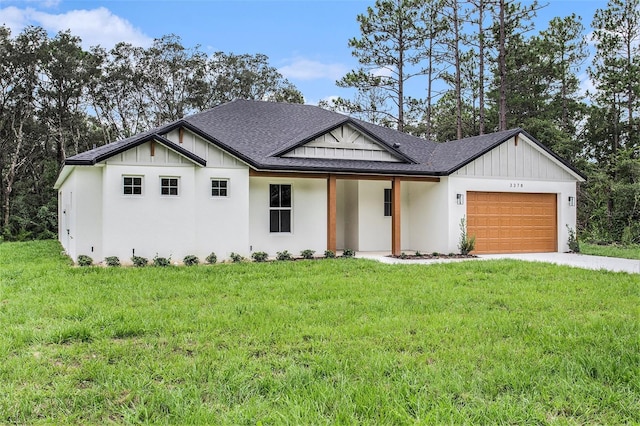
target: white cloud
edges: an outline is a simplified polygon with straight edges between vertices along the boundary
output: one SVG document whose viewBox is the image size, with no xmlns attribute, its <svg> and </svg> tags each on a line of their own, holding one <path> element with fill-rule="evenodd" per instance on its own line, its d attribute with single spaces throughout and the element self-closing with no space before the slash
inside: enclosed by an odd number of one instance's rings
<svg viewBox="0 0 640 426">
<path fill-rule="evenodd" d="M 588 93 L 592 95 L 596 93 L 597 89 L 594 82 L 586 72 L 582 72 L 578 77 L 580 82 L 579 89 L 579 93 L 584 97 Z"/>
<path fill-rule="evenodd" d="M 32 11 L 32 9 L 25 10 L 14 7 L 8 7 L 6 8 L 0 9 L 0 24 L 7 26 L 11 31 L 13 35 L 14 35 L 29 24 L 29 20 L 26 16 L 26 11 Z"/>
<path fill-rule="evenodd" d="M 25 26 L 30 25 L 40 26 L 52 34 L 61 31 L 70 30 L 73 35 L 81 38 L 83 47 L 87 48 L 98 44 L 109 49 L 119 42 L 127 42 L 137 46 L 145 47 L 151 45 L 153 39 L 145 35 L 140 29 L 135 27 L 127 20 L 115 15 L 110 11 L 103 7 L 91 10 L 73 10 L 59 14 L 54 14 L 35 10 L 31 8 L 21 9 L 14 7 L 0 9 L 0 23 L 5 23 L 12 31 L 14 35 L 22 30 Z"/>
<path fill-rule="evenodd" d="M 390 77 L 394 75 L 396 73 L 391 68 L 387 67 L 381 67 L 370 71 L 370 74 L 375 77 Z"/>
<path fill-rule="evenodd" d="M 293 59 L 291 63 L 282 67 L 278 70 L 284 77 L 297 80 L 311 80 L 324 79 L 337 80 L 344 76 L 348 70 L 346 66 L 338 63 L 326 64 L 316 61 L 300 57 L 298 57 Z"/>
</svg>

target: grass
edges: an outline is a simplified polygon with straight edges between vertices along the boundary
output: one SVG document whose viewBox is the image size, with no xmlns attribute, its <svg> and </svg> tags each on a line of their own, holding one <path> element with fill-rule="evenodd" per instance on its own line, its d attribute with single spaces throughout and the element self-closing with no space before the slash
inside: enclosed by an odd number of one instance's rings
<svg viewBox="0 0 640 426">
<path fill-rule="evenodd" d="M 640 245 L 621 246 L 619 245 L 599 245 L 581 242 L 580 245 L 581 253 L 591 255 L 632 259 L 640 259 Z"/>
<path fill-rule="evenodd" d="M 0 243 L 0 424 L 76 423 L 325 424 L 505 423 L 616 424 L 640 422 L 639 331 L 640 280 L 634 275 L 505 260 L 433 265 L 388 265 L 353 259 L 207 265 L 163 268 L 78 268 L 69 266 L 56 242 Z"/>
</svg>

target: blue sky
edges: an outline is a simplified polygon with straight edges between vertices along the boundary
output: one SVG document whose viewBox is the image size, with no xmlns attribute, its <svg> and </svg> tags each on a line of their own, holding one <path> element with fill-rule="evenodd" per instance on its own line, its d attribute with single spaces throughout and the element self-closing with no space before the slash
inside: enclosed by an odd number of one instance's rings
<svg viewBox="0 0 640 426">
<path fill-rule="evenodd" d="M 0 0 L 0 23 L 7 25 L 16 34 L 27 25 L 40 25 L 53 35 L 60 30 L 71 29 L 72 34 L 82 37 L 84 47 L 99 44 L 108 49 L 121 40 L 147 47 L 156 38 L 169 34 L 179 35 L 186 47 L 200 45 L 204 52 L 263 53 L 270 57 L 270 64 L 275 67 L 302 91 L 307 103 L 316 104 L 319 100 L 337 96 L 350 96 L 347 90 L 336 87 L 335 81 L 357 65 L 348 46 L 348 39 L 359 36 L 359 28 L 355 17 L 374 4 L 375 0 L 180 0 Z M 549 0 L 549 5 L 539 12 L 536 22 L 536 30 L 544 29 L 551 18 L 575 13 L 583 17 L 583 23 L 588 29 L 596 9 L 606 7 L 606 0 Z"/>
</svg>

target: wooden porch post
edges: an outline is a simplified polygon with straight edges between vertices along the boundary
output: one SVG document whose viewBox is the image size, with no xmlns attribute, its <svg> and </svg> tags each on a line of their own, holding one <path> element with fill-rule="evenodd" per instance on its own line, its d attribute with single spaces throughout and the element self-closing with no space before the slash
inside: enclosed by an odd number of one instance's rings
<svg viewBox="0 0 640 426">
<path fill-rule="evenodd" d="M 400 213 L 401 209 L 400 180 L 399 176 L 392 179 L 392 195 L 391 199 L 392 205 L 392 248 L 391 246 L 392 255 L 397 256 L 401 255 L 401 238 Z"/>
<path fill-rule="evenodd" d="M 336 218 L 336 176 L 330 173 L 327 179 L 327 250 L 330 250 L 336 253 Z"/>
</svg>

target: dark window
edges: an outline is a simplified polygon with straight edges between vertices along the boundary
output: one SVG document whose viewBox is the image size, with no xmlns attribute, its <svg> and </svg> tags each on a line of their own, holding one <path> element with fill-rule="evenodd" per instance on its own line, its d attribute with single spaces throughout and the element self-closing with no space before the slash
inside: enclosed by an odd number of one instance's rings
<svg viewBox="0 0 640 426">
<path fill-rule="evenodd" d="M 123 176 L 123 195 L 142 195 L 142 177 L 128 176 Z"/>
<path fill-rule="evenodd" d="M 161 195 L 174 196 L 178 196 L 178 178 L 161 178 Z"/>
<path fill-rule="evenodd" d="M 211 183 L 211 196 L 214 197 L 227 197 L 228 195 L 228 180 L 212 180 Z"/>
<path fill-rule="evenodd" d="M 384 189 L 384 216 L 392 216 L 392 190 L 390 189 Z"/>
<path fill-rule="evenodd" d="M 291 232 L 291 185 L 271 184 L 270 187 L 270 232 Z"/>
</svg>

